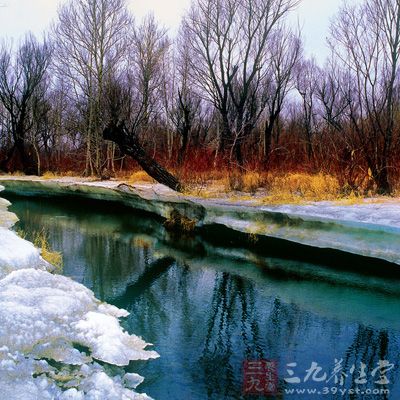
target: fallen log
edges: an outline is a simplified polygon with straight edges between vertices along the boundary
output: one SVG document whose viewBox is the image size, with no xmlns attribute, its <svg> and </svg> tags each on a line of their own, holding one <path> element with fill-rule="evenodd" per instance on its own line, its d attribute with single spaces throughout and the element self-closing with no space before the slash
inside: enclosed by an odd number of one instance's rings
<svg viewBox="0 0 400 400">
<path fill-rule="evenodd" d="M 140 144 L 136 135 L 132 134 L 125 128 L 124 124 L 111 124 L 103 131 L 103 139 L 111 141 L 118 145 L 122 153 L 131 157 L 136 160 L 146 173 L 158 182 L 165 185 L 173 190 L 179 192 L 183 192 L 183 187 L 179 180 L 159 164 L 153 158 L 149 156 Z"/>
</svg>

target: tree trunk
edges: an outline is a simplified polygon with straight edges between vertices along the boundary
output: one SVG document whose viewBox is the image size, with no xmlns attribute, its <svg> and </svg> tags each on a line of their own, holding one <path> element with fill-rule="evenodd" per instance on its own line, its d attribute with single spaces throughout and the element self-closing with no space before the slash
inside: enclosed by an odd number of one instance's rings
<svg viewBox="0 0 400 400">
<path fill-rule="evenodd" d="M 232 153 L 234 155 L 237 166 L 237 167 L 242 168 L 244 163 L 242 151 L 242 144 L 243 140 L 246 135 L 245 127 L 243 125 L 243 116 L 244 112 L 241 108 L 238 112 L 238 117 L 237 121 L 236 130 L 235 141 L 234 139 Z"/>
<path fill-rule="evenodd" d="M 182 166 L 185 160 L 187 147 L 188 147 L 188 140 L 189 132 L 185 129 L 182 133 L 181 137 L 182 141 L 181 140 L 181 145 L 178 157 L 178 165 L 181 166 Z"/>
<path fill-rule="evenodd" d="M 239 139 L 234 143 L 233 148 L 233 153 L 235 157 L 236 164 L 239 168 L 243 167 L 243 158 L 241 144 L 240 139 Z"/>
<path fill-rule="evenodd" d="M 265 123 L 264 134 L 264 155 L 263 153 L 264 158 L 264 162 L 266 166 L 269 164 L 270 160 L 270 155 L 272 146 L 273 132 L 276 123 L 279 121 L 278 118 L 280 114 L 280 109 L 279 109 L 269 115 L 270 116 Z M 278 143 L 279 139 L 278 135 L 275 142 Z M 278 134 L 279 136 L 279 128 L 278 130 Z"/>
<path fill-rule="evenodd" d="M 33 175 L 37 174 L 37 164 L 34 159 L 34 157 L 29 150 L 29 155 L 27 152 L 24 138 L 20 133 L 18 136 L 17 134 L 17 138 L 15 141 L 15 147 L 20 158 L 20 160 L 22 167 L 22 171 L 27 175 Z"/>
<path fill-rule="evenodd" d="M 222 117 L 222 128 L 219 140 L 218 153 L 224 157 L 222 158 L 229 159 L 230 152 L 229 149 L 232 145 L 232 133 L 229 126 L 228 117 L 224 115 Z"/>
<path fill-rule="evenodd" d="M 170 173 L 158 164 L 153 158 L 149 156 L 141 146 L 136 136 L 129 134 L 123 125 L 119 125 L 111 124 L 103 131 L 103 138 L 114 142 L 118 145 L 121 151 L 124 155 L 128 155 L 135 159 L 143 169 L 147 173 L 154 179 L 160 183 L 165 185 L 174 190 L 179 192 L 183 192 L 183 187 L 179 181 Z"/>
<path fill-rule="evenodd" d="M 267 165 L 269 162 L 270 155 L 272 144 L 273 122 L 272 124 L 269 120 L 265 123 L 264 136 L 264 142 L 263 155 L 264 163 Z"/>
<path fill-rule="evenodd" d="M 374 179 L 376 183 L 378 192 L 378 194 L 384 195 L 388 195 L 391 194 L 392 190 L 389 180 L 388 172 L 387 168 L 382 168 L 377 174 Z"/>
</svg>

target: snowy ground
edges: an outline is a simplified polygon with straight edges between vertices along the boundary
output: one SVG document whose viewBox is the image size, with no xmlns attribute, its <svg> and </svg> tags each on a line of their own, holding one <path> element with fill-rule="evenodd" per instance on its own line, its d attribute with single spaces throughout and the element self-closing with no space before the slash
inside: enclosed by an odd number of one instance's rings
<svg viewBox="0 0 400 400">
<path fill-rule="evenodd" d="M 142 382 L 143 378 L 136 374 L 126 374 L 121 367 L 134 360 L 146 360 L 159 357 L 155 351 L 146 350 L 148 344 L 141 339 L 124 331 L 119 324 L 119 318 L 127 316 L 128 312 L 98 301 L 90 290 L 68 278 L 47 272 L 53 268 L 41 258 L 38 250 L 30 243 L 22 239 L 9 229 L 16 221 L 16 217 L 7 211 L 8 202 L 0 199 L 0 378 L 1 398 L 12 400 L 81 399 L 97 400 L 150 399 L 144 394 L 139 394 L 133 390 Z M 112 369 L 107 365 L 114 365 Z"/>
</svg>

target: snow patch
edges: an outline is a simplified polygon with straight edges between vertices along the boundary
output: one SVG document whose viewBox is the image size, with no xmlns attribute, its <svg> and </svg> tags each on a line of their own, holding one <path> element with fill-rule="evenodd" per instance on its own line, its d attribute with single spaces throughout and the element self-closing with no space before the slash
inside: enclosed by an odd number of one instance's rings
<svg viewBox="0 0 400 400">
<path fill-rule="evenodd" d="M 119 375 L 111 377 L 97 361 L 120 366 L 128 365 L 132 360 L 145 360 L 160 357 L 155 351 L 144 350 L 149 345 L 137 336 L 129 334 L 123 330 L 117 318 L 129 315 L 126 311 L 100 302 L 88 288 L 65 277 L 34 269 L 25 269 L 12 272 L 0 282 L 0 358 L 0 385 L 8 393 L 7 398 L 16 399 L 15 393 L 30 393 L 31 397 L 20 397 L 36 399 L 148 399 L 147 395 L 140 395 L 130 390 L 141 382 L 141 376 L 129 374 L 124 378 Z M 51 367 L 45 360 L 52 360 L 60 363 L 60 367 Z"/>
<path fill-rule="evenodd" d="M 6 200 L 2 198 L 0 198 L 0 227 L 9 228 L 11 228 L 18 220 L 17 216 L 13 213 L 10 212 L 6 209 L 12 204 Z M 0 185 L 0 191 L 5 188 Z"/>
<path fill-rule="evenodd" d="M 6 228 L 0 227 L 0 279 L 4 277 L 11 272 L 15 270 L 30 268 L 36 268 L 45 270 L 53 268 L 41 258 L 40 251 L 35 248 L 33 244 L 21 238 L 14 232 L 10 231 Z"/>
<path fill-rule="evenodd" d="M 68 278 L 43 271 L 31 269 L 27 269 L 13 272 L 0 281 L 0 340 L 1 344 L 20 352 L 32 354 L 39 358 L 49 358 L 57 361 L 75 364 L 83 364 L 89 359 L 94 359 L 119 366 L 128 365 L 131 360 L 145 360 L 158 357 L 157 352 L 144 350 L 148 344 L 138 337 L 124 332 L 119 323 L 118 317 L 128 315 L 126 311 L 120 310 L 113 306 L 101 303 L 90 290 Z M 75 350 L 77 345 L 90 349 L 88 354 Z"/>
</svg>

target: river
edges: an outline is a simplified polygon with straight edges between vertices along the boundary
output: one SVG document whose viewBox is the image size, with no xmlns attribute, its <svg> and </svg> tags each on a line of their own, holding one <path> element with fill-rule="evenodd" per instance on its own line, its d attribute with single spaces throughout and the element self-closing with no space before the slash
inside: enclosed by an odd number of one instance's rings
<svg viewBox="0 0 400 400">
<path fill-rule="evenodd" d="M 157 360 L 135 363 L 133 370 L 146 378 L 138 390 L 160 400 L 246 399 L 248 392 L 260 389 L 253 383 L 251 366 L 262 369 L 264 376 L 258 381 L 265 384 L 265 372 L 273 373 L 266 380 L 278 385 L 278 399 L 301 399 L 318 398 L 318 392 L 326 399 L 400 399 L 400 281 L 395 278 L 381 278 L 347 271 L 342 265 L 337 268 L 309 263 L 268 255 L 268 249 L 262 254 L 254 253 L 245 246 L 224 247 L 198 236 L 180 237 L 166 231 L 161 221 L 146 214 L 104 203 L 87 202 L 72 198 L 61 200 L 19 198 L 14 197 L 10 209 L 21 219 L 15 228 L 25 231 L 29 240 L 34 233 L 43 230 L 47 233 L 52 249 L 63 252 L 64 274 L 90 288 L 98 298 L 129 311 L 131 315 L 122 322 L 125 329 L 149 341 L 161 357 Z"/>
</svg>

